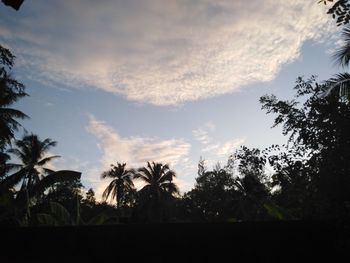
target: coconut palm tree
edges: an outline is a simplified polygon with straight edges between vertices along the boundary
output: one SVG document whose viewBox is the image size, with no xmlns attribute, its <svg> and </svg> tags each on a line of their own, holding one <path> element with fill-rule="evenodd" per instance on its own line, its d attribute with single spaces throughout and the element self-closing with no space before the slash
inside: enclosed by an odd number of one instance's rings
<svg viewBox="0 0 350 263">
<path fill-rule="evenodd" d="M 128 200 L 129 194 L 131 192 L 134 190 L 134 185 L 132 179 L 135 172 L 133 169 L 126 169 L 126 163 L 121 164 L 118 161 L 117 166 L 111 165 L 111 169 L 107 171 L 102 173 L 101 177 L 102 179 L 111 178 L 112 180 L 103 193 L 102 197 L 106 201 L 111 195 L 111 200 L 116 199 L 116 203 L 118 210 L 122 206 L 127 204 L 131 200 Z"/>
<path fill-rule="evenodd" d="M 150 213 L 151 218 L 161 222 L 162 216 L 162 208 L 164 204 L 164 201 L 174 196 L 179 194 L 179 190 L 177 186 L 173 181 L 176 176 L 175 172 L 169 168 L 168 164 L 157 163 L 153 162 L 147 162 L 147 166 L 138 169 L 138 171 L 135 175 L 135 179 L 139 179 L 145 184 L 140 191 L 140 196 L 144 199 L 143 202 L 147 202 L 148 209 Z"/>
<path fill-rule="evenodd" d="M 32 134 L 26 135 L 20 140 L 15 141 L 15 147 L 9 150 L 9 152 L 15 155 L 22 163 L 17 165 L 22 175 L 18 177 L 18 183 L 22 181 L 21 190 L 25 189 L 29 191 L 41 180 L 44 176 L 53 172 L 52 170 L 45 167 L 45 163 L 46 164 L 56 158 L 61 157 L 56 155 L 52 156 L 46 156 L 51 147 L 54 147 L 57 143 L 49 138 L 41 141 L 37 135 Z"/>
<path fill-rule="evenodd" d="M 46 156 L 50 148 L 56 145 L 56 142 L 50 139 L 40 140 L 37 135 L 32 134 L 30 135 L 26 135 L 20 140 L 15 141 L 15 147 L 9 150 L 9 152 L 15 155 L 21 162 L 20 164 L 13 164 L 18 171 L 5 177 L 0 183 L 0 196 L 3 196 L 3 193 L 13 193 L 14 201 L 14 205 L 16 212 L 14 218 L 19 218 L 23 224 L 28 224 L 28 220 L 30 217 L 30 207 L 43 201 L 42 197 L 46 190 L 53 187 L 58 183 L 79 180 L 82 173 L 73 171 L 63 170 L 55 172 L 45 167 L 48 162 L 60 156 Z M 15 187 L 21 183 L 22 183 L 20 188 L 18 191 Z"/>
<path fill-rule="evenodd" d="M 21 87 L 16 92 L 11 85 L 14 84 L 10 82 L 14 81 L 7 76 L 5 77 L 0 77 L 0 144 L 3 148 L 5 144 L 9 144 L 10 140 L 14 137 L 14 132 L 18 130 L 21 125 L 19 123 L 16 119 L 20 119 L 29 118 L 24 113 L 15 109 L 9 107 L 20 98 L 26 95 Z"/>
<path fill-rule="evenodd" d="M 0 44 L 0 151 L 3 151 L 6 145 L 9 145 L 11 140 L 14 136 L 14 132 L 21 126 L 16 119 L 20 119 L 29 118 L 24 113 L 18 110 L 9 107 L 19 99 L 27 95 L 24 90 L 25 89 L 24 85 L 18 82 L 12 78 L 8 71 L 11 70 L 14 62 L 14 57 L 8 49 L 4 48 Z"/>
</svg>

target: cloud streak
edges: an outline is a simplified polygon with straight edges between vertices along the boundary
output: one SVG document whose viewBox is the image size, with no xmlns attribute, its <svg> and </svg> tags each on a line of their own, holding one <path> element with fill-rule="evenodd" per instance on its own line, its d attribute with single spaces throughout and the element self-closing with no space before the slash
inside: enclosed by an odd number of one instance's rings
<svg viewBox="0 0 350 263">
<path fill-rule="evenodd" d="M 326 25 L 330 18 L 325 15 L 325 9 L 313 1 L 298 0 L 290 1 L 265 0 L 263 4 L 260 0 L 245 1 L 241 0 L 196 1 L 174 0 L 117 1 L 107 0 L 102 4 L 97 1 L 60 1 L 53 3 L 42 0 L 38 0 L 28 5 L 28 15 L 16 17 L 11 15 L 0 18 L 2 24 L 9 28 L 0 30 L 0 38 L 14 48 L 22 67 L 26 69 L 33 78 L 43 81 L 77 87 L 91 86 L 114 94 L 123 96 L 129 100 L 157 105 L 175 105 L 230 93 L 252 83 L 270 81 L 275 77 L 282 65 L 294 61 L 298 56 L 303 43 L 307 40 L 316 39 L 327 33 L 329 29 Z"/>
<path fill-rule="evenodd" d="M 203 146 L 201 150 L 201 152 L 209 154 L 220 158 L 225 157 L 230 154 L 237 148 L 245 142 L 245 138 L 238 138 L 226 141 L 222 143 L 216 142 L 214 142 L 214 141 L 210 134 L 214 131 L 216 127 L 215 126 L 212 122 L 208 122 L 201 127 L 192 131 L 192 133 L 195 139 Z"/>
<path fill-rule="evenodd" d="M 209 153 L 219 157 L 227 157 L 228 155 L 233 153 L 235 149 L 236 149 L 245 142 L 245 139 L 239 138 L 240 139 L 235 139 L 227 141 L 223 143 L 219 143 L 211 144 L 208 145 L 204 148 L 202 150 L 203 153 Z"/>
<path fill-rule="evenodd" d="M 190 163 L 188 156 L 191 146 L 190 144 L 181 139 L 172 139 L 162 140 L 155 138 L 145 138 L 136 136 L 132 137 L 122 137 L 113 129 L 105 123 L 96 119 L 94 116 L 90 115 L 87 130 L 96 137 L 98 146 L 102 153 L 102 156 L 100 162 L 100 167 L 95 169 L 100 171 L 93 173 L 91 178 L 85 178 L 90 181 L 94 181 L 97 196 L 100 196 L 107 185 L 106 180 L 100 181 L 102 180 L 96 181 L 96 174 L 100 174 L 104 171 L 110 168 L 110 164 L 116 164 L 116 162 L 126 162 L 129 167 L 137 168 L 145 165 L 147 161 L 153 161 L 157 162 L 168 163 L 171 169 L 176 169 L 177 165 L 186 166 L 187 168 Z M 185 178 L 179 176 L 176 180 L 181 190 L 188 189 L 190 185 L 186 182 Z"/>
<path fill-rule="evenodd" d="M 209 134 L 211 131 L 215 130 L 215 125 L 211 122 L 209 122 L 199 128 L 191 131 L 195 139 L 201 143 L 204 144 L 209 144 L 212 140 L 212 139 Z"/>
<path fill-rule="evenodd" d="M 178 163 L 180 159 L 187 156 L 191 147 L 190 144 L 181 139 L 176 139 L 160 140 L 156 138 L 145 138 L 136 136 L 130 137 L 122 137 L 114 130 L 103 122 L 96 119 L 94 116 L 90 115 L 87 130 L 97 138 L 99 147 L 103 155 L 101 162 L 104 169 L 117 162 L 125 162 L 133 166 L 145 165 L 146 161 L 151 161 L 168 163 L 174 166 Z"/>
</svg>

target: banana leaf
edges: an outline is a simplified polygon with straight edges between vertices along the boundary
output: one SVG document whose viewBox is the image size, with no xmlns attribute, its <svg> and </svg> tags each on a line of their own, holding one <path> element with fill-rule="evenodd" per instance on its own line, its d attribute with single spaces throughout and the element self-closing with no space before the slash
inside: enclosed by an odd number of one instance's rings
<svg viewBox="0 0 350 263">
<path fill-rule="evenodd" d="M 79 172 L 67 170 L 61 170 L 52 173 L 48 175 L 41 180 L 35 185 L 33 187 L 30 192 L 31 197 L 45 192 L 48 188 L 54 185 L 55 183 L 67 181 L 73 181 L 81 178 L 81 173 Z"/>
</svg>

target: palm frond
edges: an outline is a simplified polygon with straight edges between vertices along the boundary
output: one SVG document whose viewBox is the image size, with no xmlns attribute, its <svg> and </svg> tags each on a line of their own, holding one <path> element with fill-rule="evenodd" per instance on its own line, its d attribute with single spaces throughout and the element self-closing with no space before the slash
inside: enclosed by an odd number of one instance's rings
<svg viewBox="0 0 350 263">
<path fill-rule="evenodd" d="M 5 163 L 2 168 L 6 173 L 7 174 L 9 172 L 14 170 L 18 170 L 22 168 L 22 165 L 18 164 L 10 163 Z"/>
<path fill-rule="evenodd" d="M 350 88 L 350 74 L 345 72 L 346 73 L 341 73 L 337 74 L 332 78 L 324 82 L 325 91 L 322 93 L 322 97 L 326 97 L 327 96 L 334 91 L 339 89 L 339 95 L 342 96 L 345 90 L 349 90 Z"/>
<path fill-rule="evenodd" d="M 138 173 L 136 174 L 135 178 L 139 178 L 147 183 L 151 183 L 152 181 L 153 176 L 152 172 L 145 167 L 142 167 L 138 169 Z"/>
<path fill-rule="evenodd" d="M 105 179 L 110 177 L 110 171 L 106 171 L 101 174 L 101 179 Z"/>
<path fill-rule="evenodd" d="M 22 119 L 29 118 L 29 116 L 18 110 L 10 108 L 0 108 L 0 116 L 3 118 L 13 118 Z"/>
<path fill-rule="evenodd" d="M 151 162 L 147 162 L 147 167 L 148 171 L 152 174 L 155 174 L 154 167 L 156 166 L 155 162 L 149 163 Z"/>
<path fill-rule="evenodd" d="M 51 169 L 47 168 L 43 168 L 45 167 L 42 168 L 45 174 L 48 175 L 54 173 L 55 171 Z"/>
<path fill-rule="evenodd" d="M 160 178 L 159 183 L 167 182 L 171 182 L 176 175 L 174 171 L 170 170 L 169 170 Z"/>
<path fill-rule="evenodd" d="M 179 188 L 178 188 L 176 184 L 172 182 L 170 182 L 162 184 L 162 188 L 168 193 L 173 194 L 180 194 Z"/>
<path fill-rule="evenodd" d="M 4 65 L 10 68 L 12 68 L 12 67 L 14 63 L 15 56 L 12 54 L 10 50 L 0 45 L 0 64 Z"/>
<path fill-rule="evenodd" d="M 48 162 L 54 159 L 59 158 L 62 156 L 56 155 L 54 156 L 47 157 L 37 162 L 37 165 L 41 166 L 46 164 Z"/>
<path fill-rule="evenodd" d="M 103 200 L 105 200 L 106 201 L 111 194 L 111 199 L 114 199 L 116 195 L 116 182 L 114 179 L 113 182 L 112 180 L 108 186 L 107 186 L 102 195 Z"/>
<path fill-rule="evenodd" d="M 27 170 L 25 169 L 21 169 L 21 170 L 7 177 L 3 180 L 0 183 L 0 189 L 9 189 L 15 187 L 23 178 L 24 180 L 25 174 L 26 176 Z"/>
<path fill-rule="evenodd" d="M 131 176 L 124 176 L 123 179 L 123 181 L 126 187 L 129 188 L 133 188 L 134 186 L 133 180 L 132 180 Z"/>
<path fill-rule="evenodd" d="M 350 58 L 350 29 L 349 27 L 345 27 L 342 32 L 342 38 L 344 42 L 344 45 L 337 50 L 336 51 L 333 55 L 333 59 L 335 62 L 337 64 L 343 67 L 347 67 L 349 66 Z"/>
<path fill-rule="evenodd" d="M 43 178 L 34 185 L 31 191 L 31 195 L 34 196 L 34 195 L 42 193 L 47 189 L 53 185 L 58 182 L 62 182 L 71 181 L 77 180 L 81 178 L 81 173 L 79 172 L 67 170 L 61 170 L 50 174 Z"/>
<path fill-rule="evenodd" d="M 167 164 L 163 164 L 165 165 L 160 164 L 161 169 L 160 170 L 160 174 L 164 174 L 165 173 L 169 170 L 170 170 L 169 165 Z"/>
<path fill-rule="evenodd" d="M 45 140 L 41 142 L 41 148 L 42 152 L 45 152 L 49 150 L 49 148 L 53 147 L 57 145 L 57 142 L 52 140 L 53 139 L 47 138 Z"/>
</svg>

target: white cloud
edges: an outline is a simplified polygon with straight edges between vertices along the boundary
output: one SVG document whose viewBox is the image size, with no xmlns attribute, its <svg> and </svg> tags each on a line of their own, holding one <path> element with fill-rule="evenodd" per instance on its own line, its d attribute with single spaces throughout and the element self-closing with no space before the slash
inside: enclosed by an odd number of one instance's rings
<svg viewBox="0 0 350 263">
<path fill-rule="evenodd" d="M 177 165 L 180 166 L 188 165 L 189 161 L 188 156 L 191 145 L 182 139 L 172 139 L 162 140 L 153 138 L 133 137 L 123 137 L 105 123 L 96 119 L 94 116 L 90 115 L 87 130 L 96 137 L 102 156 L 100 162 L 100 166 L 87 176 L 87 180 L 89 180 L 93 183 L 96 190 L 96 196 L 101 196 L 103 191 L 109 182 L 106 180 L 102 180 L 98 177 L 96 181 L 96 174 L 99 175 L 104 171 L 110 168 L 111 164 L 121 163 L 126 162 L 129 167 L 137 168 L 145 165 L 147 161 L 151 161 L 167 163 L 169 164 L 171 169 L 177 170 Z M 176 181 L 178 183 L 181 190 L 187 189 L 189 188 L 189 184 L 183 174 L 180 173 Z M 181 173 L 182 169 L 179 170 Z"/>
<path fill-rule="evenodd" d="M 204 144 L 209 144 L 212 140 L 212 139 L 209 135 L 209 133 L 215 130 L 215 124 L 211 122 L 208 122 L 199 128 L 191 131 L 195 139 L 201 143 Z"/>
<path fill-rule="evenodd" d="M 235 148 L 236 149 L 245 142 L 245 139 L 239 138 L 240 139 L 235 139 L 227 141 L 223 143 L 210 144 L 206 147 L 202 149 L 202 152 L 207 152 L 211 154 L 213 154 L 220 157 L 226 157 L 234 152 Z"/>
<path fill-rule="evenodd" d="M 192 131 L 193 135 L 195 138 L 197 140 L 203 144 L 208 144 L 213 139 L 207 134 L 209 133 L 208 131 L 201 128 L 199 128 L 197 129 Z"/>
<path fill-rule="evenodd" d="M 98 140 L 98 145 L 102 152 L 103 153 L 102 164 L 104 168 L 108 168 L 110 164 L 114 164 L 117 162 L 125 162 L 133 166 L 145 165 L 146 161 L 154 161 L 168 163 L 175 166 L 183 156 L 184 157 L 188 155 L 190 148 L 190 144 L 181 139 L 175 139 L 161 140 L 153 138 L 149 138 L 137 137 L 138 136 L 123 138 L 117 132 L 103 122 L 99 121 L 94 117 L 90 116 L 88 131 L 94 135 L 95 135 Z"/>
<path fill-rule="evenodd" d="M 46 107 L 50 107 L 54 106 L 54 103 L 50 102 L 47 102 L 43 105 Z"/>
<path fill-rule="evenodd" d="M 130 100 L 158 105 L 174 105 L 233 92 L 245 85 L 272 80 L 284 64 L 294 61 L 298 56 L 303 43 L 307 40 L 316 39 L 328 32 L 327 22 L 333 22 L 326 14 L 326 9 L 314 1 L 296 0 L 291 1 L 259 0 L 246 1 L 240 0 L 197 1 L 177 0 L 164 1 L 158 0 L 130 1 L 117 1 L 107 0 L 102 3 L 90 0 L 80 1 L 60 1 L 53 3 L 42 0 L 27 5 L 29 16 L 2 16 L 0 23 L 10 28 L 0 30 L 0 38 L 14 48 L 21 66 L 29 71 L 28 75 L 40 80 L 80 87 L 87 85 L 123 96 Z"/>
<path fill-rule="evenodd" d="M 226 157 L 230 154 L 233 153 L 236 148 L 244 143 L 245 139 L 243 138 L 238 138 L 226 141 L 222 143 L 218 142 L 215 142 L 211 135 L 211 134 L 215 129 L 216 128 L 215 124 L 211 122 L 207 122 L 207 123 L 197 129 L 193 130 L 192 133 L 195 139 L 201 143 L 203 147 L 201 150 L 201 152 L 214 156 L 219 157 L 219 158 Z"/>
</svg>

